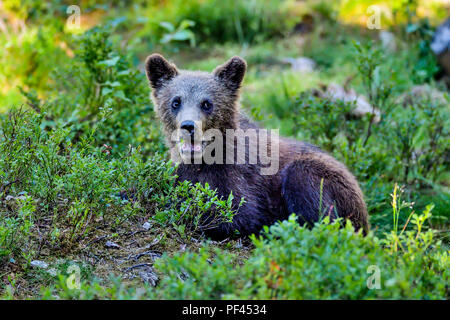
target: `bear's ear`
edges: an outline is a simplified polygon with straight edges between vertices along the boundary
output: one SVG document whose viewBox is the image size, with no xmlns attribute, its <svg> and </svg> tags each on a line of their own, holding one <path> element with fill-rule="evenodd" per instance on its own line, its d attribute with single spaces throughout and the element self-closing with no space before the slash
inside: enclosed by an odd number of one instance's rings
<svg viewBox="0 0 450 320">
<path fill-rule="evenodd" d="M 237 56 L 234 56 L 224 64 L 217 67 L 212 73 L 229 88 L 235 90 L 239 89 L 245 74 L 247 66 L 245 60 Z"/>
<path fill-rule="evenodd" d="M 178 71 L 175 65 L 168 62 L 164 57 L 159 54 L 154 53 L 147 57 L 145 64 L 145 69 L 148 80 L 149 79 L 151 87 L 155 89 L 159 89 L 165 82 L 170 80 L 178 75 Z"/>
</svg>

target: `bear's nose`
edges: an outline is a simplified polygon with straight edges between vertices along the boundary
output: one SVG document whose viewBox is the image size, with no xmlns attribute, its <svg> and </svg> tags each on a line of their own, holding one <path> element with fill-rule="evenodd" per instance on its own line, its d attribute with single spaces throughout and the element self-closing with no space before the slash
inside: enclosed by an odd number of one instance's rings
<svg viewBox="0 0 450 320">
<path fill-rule="evenodd" d="M 188 131 L 191 136 L 193 136 L 194 135 L 195 125 L 193 121 L 187 120 L 189 121 L 183 121 L 181 124 L 181 129 Z"/>
</svg>

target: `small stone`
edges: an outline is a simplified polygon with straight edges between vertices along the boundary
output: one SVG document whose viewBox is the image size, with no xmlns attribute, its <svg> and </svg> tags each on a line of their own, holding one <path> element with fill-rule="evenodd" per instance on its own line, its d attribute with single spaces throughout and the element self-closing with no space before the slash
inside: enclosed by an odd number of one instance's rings
<svg viewBox="0 0 450 320">
<path fill-rule="evenodd" d="M 114 242 L 110 241 L 107 241 L 105 244 L 106 247 L 108 248 L 112 248 L 116 249 L 121 247 L 120 246 Z"/>
<path fill-rule="evenodd" d="M 442 54 L 450 48 L 450 18 L 449 18 L 437 28 L 433 36 L 433 38 L 430 46 L 434 54 L 438 55 Z"/>
<path fill-rule="evenodd" d="M 282 58 L 282 62 L 290 64 L 292 68 L 292 70 L 303 73 L 309 73 L 315 70 L 316 65 L 315 61 L 309 58 L 305 57 L 301 57 L 295 58 L 288 57 L 283 59 Z"/>
<path fill-rule="evenodd" d="M 48 264 L 46 262 L 38 260 L 34 260 L 32 261 L 31 261 L 30 265 L 33 267 L 45 269 L 48 268 Z"/>
<path fill-rule="evenodd" d="M 417 85 L 412 87 L 409 91 L 404 93 L 400 95 L 396 102 L 406 107 L 413 105 L 418 102 L 425 102 L 432 101 L 437 104 L 443 105 L 447 105 L 447 100 L 444 92 L 438 90 L 434 88 L 427 84 L 422 85 Z"/>
<path fill-rule="evenodd" d="M 159 280 L 158 276 L 156 274 L 151 267 L 144 267 L 138 274 L 142 281 L 149 284 L 154 287 L 156 286 Z"/>
<path fill-rule="evenodd" d="M 431 49 L 435 54 L 440 65 L 447 76 L 450 77 L 450 17 L 446 21 L 437 28 L 432 41 L 431 45 Z"/>
<path fill-rule="evenodd" d="M 147 231 L 151 228 L 152 225 L 148 222 L 145 222 L 142 226 L 143 229 Z"/>
<path fill-rule="evenodd" d="M 51 276 L 56 276 L 57 274 L 57 270 L 54 268 L 52 268 L 47 271 Z"/>
<path fill-rule="evenodd" d="M 396 43 L 394 34 L 390 32 L 383 30 L 382 30 L 379 35 L 379 37 L 382 43 L 383 48 L 384 48 L 388 51 L 392 52 L 396 51 Z"/>
<path fill-rule="evenodd" d="M 333 101 L 340 100 L 350 103 L 355 102 L 356 108 L 351 111 L 354 116 L 361 117 L 369 113 L 375 114 L 373 120 L 376 124 L 380 121 L 381 113 L 379 109 L 373 108 L 365 96 L 359 95 L 352 89 L 346 89 L 342 86 L 332 83 L 327 86 L 326 91 L 323 96 Z"/>
</svg>

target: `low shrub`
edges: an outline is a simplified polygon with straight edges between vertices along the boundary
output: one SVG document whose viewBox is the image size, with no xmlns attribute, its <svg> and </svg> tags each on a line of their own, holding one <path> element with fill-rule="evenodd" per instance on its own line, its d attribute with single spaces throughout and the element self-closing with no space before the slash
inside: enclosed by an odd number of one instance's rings
<svg viewBox="0 0 450 320">
<path fill-rule="evenodd" d="M 159 271 L 168 275 L 162 280 L 160 287 L 154 291 L 158 298 L 173 299 L 369 299 L 373 298 L 394 299 L 406 298 L 413 299 L 448 299 L 448 269 L 449 263 L 447 251 L 440 250 L 440 242 L 433 241 L 433 230 L 424 231 L 422 223 L 429 217 L 429 208 L 421 215 L 416 215 L 413 219 L 415 227 L 413 231 L 403 232 L 392 238 L 395 231 L 382 241 L 372 234 L 366 237 L 354 232 L 353 228 L 349 222 L 342 229 L 339 221 L 328 223 L 327 218 L 310 229 L 299 226 L 294 216 L 267 229 L 262 237 L 252 239 L 255 247 L 249 259 L 240 263 L 235 255 L 206 247 L 197 252 L 191 252 L 160 260 L 156 265 Z M 393 250 L 392 246 L 401 242 L 401 249 Z"/>
<path fill-rule="evenodd" d="M 346 223 L 343 228 L 341 220 L 330 223 L 327 217 L 310 229 L 299 225 L 294 214 L 287 220 L 266 228 L 262 236 L 252 238 L 254 247 L 248 259 L 244 259 L 234 252 L 222 250 L 207 243 L 198 250 L 164 256 L 156 262 L 155 266 L 158 273 L 162 275 L 162 280 L 155 288 L 144 285 L 137 289 L 126 285 L 117 279 L 105 285 L 98 279 L 85 282 L 81 290 L 71 290 L 65 286 L 64 278 L 45 293 L 46 298 L 93 298 L 158 299 L 448 299 L 449 262 L 448 251 L 442 250 L 440 241 L 435 241 L 433 230 L 423 230 L 423 222 L 430 216 L 430 209 L 413 218 L 414 230 L 407 231 L 394 230 L 382 239 L 375 237 L 372 232 L 367 236 L 355 232 L 350 223 Z"/>
</svg>

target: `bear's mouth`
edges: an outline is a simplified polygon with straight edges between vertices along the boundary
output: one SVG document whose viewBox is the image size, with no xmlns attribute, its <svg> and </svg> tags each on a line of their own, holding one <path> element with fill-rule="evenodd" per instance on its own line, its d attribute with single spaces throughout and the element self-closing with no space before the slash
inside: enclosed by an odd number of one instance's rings
<svg viewBox="0 0 450 320">
<path fill-rule="evenodd" d="M 194 160 L 198 160 L 202 159 L 204 150 L 206 146 L 206 142 L 202 141 L 199 142 L 195 141 L 181 141 L 179 144 L 179 152 L 182 159 L 184 163 L 191 163 L 193 159 Z"/>
<path fill-rule="evenodd" d="M 180 139 L 177 145 L 179 154 L 181 157 L 182 161 L 188 164 L 193 162 L 191 160 L 199 160 L 203 159 L 205 151 L 209 145 L 215 141 L 215 136 L 207 140 L 202 140 L 204 139 L 198 137 L 198 139 L 192 139 L 194 138 L 188 139 Z M 212 150 L 209 156 L 215 157 L 215 150 Z"/>
<path fill-rule="evenodd" d="M 183 153 L 198 153 L 203 151 L 203 143 L 194 143 L 184 142 L 181 144 L 180 151 Z"/>
</svg>

